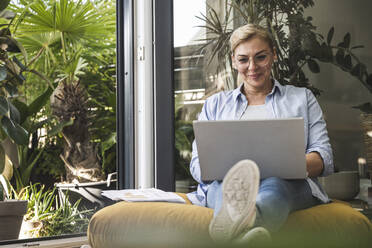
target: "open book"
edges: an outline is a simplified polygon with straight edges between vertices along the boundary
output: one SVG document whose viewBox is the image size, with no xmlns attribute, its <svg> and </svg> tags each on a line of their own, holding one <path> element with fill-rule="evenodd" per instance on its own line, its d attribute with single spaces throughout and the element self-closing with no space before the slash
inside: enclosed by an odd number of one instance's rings
<svg viewBox="0 0 372 248">
<path fill-rule="evenodd" d="M 150 188 L 146 189 L 137 189 L 115 190 L 108 190 L 102 191 L 102 195 L 112 200 L 116 201 L 120 201 L 122 200 L 132 202 L 153 202 L 151 201 L 164 202 L 185 203 L 184 199 L 175 193 L 171 192 L 167 192 L 154 188 Z"/>
</svg>

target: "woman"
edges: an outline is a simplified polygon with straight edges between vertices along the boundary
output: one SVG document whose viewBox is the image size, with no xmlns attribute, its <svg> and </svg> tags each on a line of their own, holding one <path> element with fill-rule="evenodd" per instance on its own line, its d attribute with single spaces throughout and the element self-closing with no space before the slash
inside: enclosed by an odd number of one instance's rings
<svg viewBox="0 0 372 248">
<path fill-rule="evenodd" d="M 230 39 L 233 66 L 238 72 L 238 77 L 243 83 L 235 90 L 215 94 L 207 99 L 199 116 L 199 120 L 257 119 L 302 117 L 305 123 L 306 159 L 308 178 L 300 180 L 286 180 L 273 177 L 260 180 L 257 165 L 252 161 L 248 160 L 242 161 L 231 168 L 222 182 L 216 181 L 209 183 L 202 182 L 200 178 L 200 168 L 195 140 L 193 144 L 193 155 L 190 166 L 191 172 L 195 180 L 199 182 L 198 190 L 188 195 L 189 199 L 195 204 L 209 207 L 214 209 L 214 217 L 210 224 L 210 233 L 212 238 L 216 240 L 232 240 L 243 234 L 248 237 L 256 232 L 262 232 L 266 229 L 270 232 L 275 232 L 282 226 L 290 213 L 296 210 L 308 208 L 318 204 L 330 202 L 328 197 L 318 184 L 317 177 L 329 175 L 333 172 L 333 159 L 325 122 L 323 118 L 321 109 L 314 96 L 309 89 L 290 86 L 283 86 L 271 77 L 271 68 L 277 57 L 271 36 L 265 29 L 257 25 L 249 24 L 235 30 Z M 245 230 L 252 229 L 245 234 Z"/>
</svg>

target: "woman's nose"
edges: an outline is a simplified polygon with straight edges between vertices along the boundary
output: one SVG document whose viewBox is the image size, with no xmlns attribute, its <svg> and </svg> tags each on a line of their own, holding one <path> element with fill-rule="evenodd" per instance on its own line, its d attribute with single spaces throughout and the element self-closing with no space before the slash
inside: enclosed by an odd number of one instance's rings
<svg viewBox="0 0 372 248">
<path fill-rule="evenodd" d="M 248 64 L 248 70 L 255 70 L 257 67 L 253 59 L 250 59 L 249 63 Z"/>
</svg>

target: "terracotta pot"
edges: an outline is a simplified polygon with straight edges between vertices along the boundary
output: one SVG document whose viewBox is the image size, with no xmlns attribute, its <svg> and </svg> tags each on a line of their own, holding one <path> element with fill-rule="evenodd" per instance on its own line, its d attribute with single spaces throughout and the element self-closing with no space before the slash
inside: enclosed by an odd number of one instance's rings
<svg viewBox="0 0 372 248">
<path fill-rule="evenodd" d="M 0 204 L 0 240 L 5 240 L 18 239 L 19 234 L 24 214 L 26 214 L 27 210 L 27 201 L 13 200 L 9 200 L 5 201 L 1 201 Z"/>
<path fill-rule="evenodd" d="M 360 188 L 359 179 L 359 171 L 341 171 L 326 177 L 319 177 L 319 181 L 323 188 L 326 192 L 330 198 L 334 199 L 345 200 L 351 200 L 356 197 L 359 192 Z"/>
</svg>

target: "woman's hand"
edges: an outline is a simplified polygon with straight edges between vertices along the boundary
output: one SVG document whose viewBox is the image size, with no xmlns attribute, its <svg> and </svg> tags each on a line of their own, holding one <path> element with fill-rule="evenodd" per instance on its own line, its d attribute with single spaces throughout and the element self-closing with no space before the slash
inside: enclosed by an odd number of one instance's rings
<svg viewBox="0 0 372 248">
<path fill-rule="evenodd" d="M 308 175 L 308 177 L 316 177 L 320 175 L 322 173 L 324 166 L 323 160 L 318 152 L 311 152 L 307 154 L 306 155 L 306 163 Z"/>
</svg>

